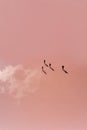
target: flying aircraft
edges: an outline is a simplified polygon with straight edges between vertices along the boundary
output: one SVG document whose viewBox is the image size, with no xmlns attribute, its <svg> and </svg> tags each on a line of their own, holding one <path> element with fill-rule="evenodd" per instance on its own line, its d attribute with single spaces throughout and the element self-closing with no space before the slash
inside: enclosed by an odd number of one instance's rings
<svg viewBox="0 0 87 130">
<path fill-rule="evenodd" d="M 47 68 L 49 66 L 46 64 L 46 60 L 44 60 L 44 63 Z"/>
<path fill-rule="evenodd" d="M 45 71 L 43 66 L 42 65 L 42 70 L 44 73 L 45 74 L 47 75 L 46 71 Z"/>
<path fill-rule="evenodd" d="M 68 73 L 64 68 L 64 65 L 62 65 L 62 69 L 65 73 L 69 74 Z"/>
<path fill-rule="evenodd" d="M 49 63 L 49 66 L 52 71 L 53 71 L 55 70 L 51 67 L 51 63 Z"/>
</svg>

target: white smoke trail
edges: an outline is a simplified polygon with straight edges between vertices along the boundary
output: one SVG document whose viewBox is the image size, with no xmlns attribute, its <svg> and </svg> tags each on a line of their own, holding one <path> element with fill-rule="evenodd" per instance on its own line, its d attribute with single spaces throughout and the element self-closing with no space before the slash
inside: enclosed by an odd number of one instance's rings
<svg viewBox="0 0 87 130">
<path fill-rule="evenodd" d="M 25 67 L 21 65 L 16 65 L 18 66 L 7 66 L 1 71 L 0 72 L 0 93 L 8 93 L 14 96 L 15 98 L 20 99 L 27 95 L 29 92 L 33 92 L 37 89 L 38 89 L 40 82 L 41 74 L 39 70 L 38 69 L 34 70 L 28 69 L 30 68 L 25 68 Z"/>
</svg>

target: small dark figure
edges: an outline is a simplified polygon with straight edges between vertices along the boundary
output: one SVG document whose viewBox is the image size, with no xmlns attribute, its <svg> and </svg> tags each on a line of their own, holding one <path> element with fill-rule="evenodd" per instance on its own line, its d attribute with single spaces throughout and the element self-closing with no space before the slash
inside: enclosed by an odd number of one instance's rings
<svg viewBox="0 0 87 130">
<path fill-rule="evenodd" d="M 55 70 L 51 67 L 51 63 L 49 63 L 49 66 L 52 71 L 53 71 Z"/>
<path fill-rule="evenodd" d="M 64 69 L 64 65 L 62 65 L 62 69 Z"/>
<path fill-rule="evenodd" d="M 44 67 L 42 65 L 42 70 L 44 73 L 44 74 L 48 75 L 47 74 L 44 70 Z"/>
<path fill-rule="evenodd" d="M 44 60 L 44 63 L 47 68 L 49 66 L 46 64 L 46 60 Z"/>
<path fill-rule="evenodd" d="M 51 67 L 51 63 L 49 63 L 49 67 Z"/>
<path fill-rule="evenodd" d="M 65 73 L 69 74 L 68 73 L 64 68 L 64 65 L 62 65 L 62 69 Z"/>
</svg>

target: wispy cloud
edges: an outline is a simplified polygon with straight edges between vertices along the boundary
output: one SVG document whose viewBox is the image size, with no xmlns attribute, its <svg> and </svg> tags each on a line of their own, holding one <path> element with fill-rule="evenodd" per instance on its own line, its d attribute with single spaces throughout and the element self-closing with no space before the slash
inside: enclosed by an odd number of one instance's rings
<svg viewBox="0 0 87 130">
<path fill-rule="evenodd" d="M 27 95 L 28 94 L 35 91 L 39 86 L 41 75 L 40 70 L 36 69 L 33 70 L 29 68 L 26 68 L 22 65 L 18 65 L 14 66 L 7 66 L 2 70 L 0 72 L 0 93 L 4 93 L 2 94 L 8 93 L 15 97 L 15 98 L 20 99 Z"/>
</svg>

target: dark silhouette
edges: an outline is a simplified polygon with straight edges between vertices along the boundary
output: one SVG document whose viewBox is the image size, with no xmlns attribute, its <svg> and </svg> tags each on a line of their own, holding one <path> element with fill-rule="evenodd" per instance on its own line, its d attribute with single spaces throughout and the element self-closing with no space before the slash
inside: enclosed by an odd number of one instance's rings
<svg viewBox="0 0 87 130">
<path fill-rule="evenodd" d="M 53 71 L 55 70 L 51 67 L 51 63 L 49 63 L 49 68 Z"/>
<path fill-rule="evenodd" d="M 45 71 L 43 65 L 42 67 L 42 72 L 43 70 L 44 74 L 48 75 L 47 74 Z"/>
<path fill-rule="evenodd" d="M 49 63 L 49 67 L 51 67 L 51 63 Z"/>
<path fill-rule="evenodd" d="M 62 69 L 65 73 L 69 74 L 68 73 L 64 68 L 64 65 L 62 65 Z"/>
<path fill-rule="evenodd" d="M 47 68 L 49 66 L 46 64 L 46 60 L 44 60 L 44 63 Z"/>
</svg>

